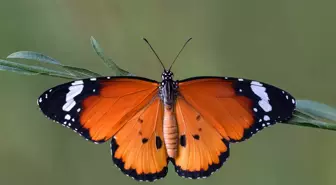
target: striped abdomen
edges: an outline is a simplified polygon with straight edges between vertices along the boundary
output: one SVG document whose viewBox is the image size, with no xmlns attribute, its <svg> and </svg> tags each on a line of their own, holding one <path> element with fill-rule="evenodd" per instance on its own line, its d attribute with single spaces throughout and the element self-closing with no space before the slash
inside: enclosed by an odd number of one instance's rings
<svg viewBox="0 0 336 185">
<path fill-rule="evenodd" d="M 177 154 L 178 140 L 178 129 L 176 120 L 175 115 L 172 108 L 168 105 L 165 105 L 164 110 L 163 126 L 164 142 L 166 146 L 168 156 L 172 158 L 175 158 Z"/>
</svg>

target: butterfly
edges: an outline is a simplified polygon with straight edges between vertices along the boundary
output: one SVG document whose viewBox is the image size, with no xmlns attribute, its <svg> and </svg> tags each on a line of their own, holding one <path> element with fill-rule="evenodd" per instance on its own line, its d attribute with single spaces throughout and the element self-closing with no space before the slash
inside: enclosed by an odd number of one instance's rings
<svg viewBox="0 0 336 185">
<path fill-rule="evenodd" d="M 207 76 L 190 78 L 179 81 L 174 79 L 171 67 L 185 46 L 191 40 L 189 39 L 182 48 L 168 70 L 164 68 L 163 64 L 150 44 L 146 41 L 161 63 L 164 69 L 161 82 L 135 76 L 101 77 L 78 80 L 59 85 L 44 92 L 37 101 L 41 111 L 49 118 L 75 131 L 86 139 L 96 143 L 103 143 L 111 139 L 111 150 L 113 163 L 125 174 L 139 181 L 153 181 L 165 177 L 168 171 L 167 164 L 172 162 L 178 175 L 184 177 L 194 179 L 207 177 L 219 169 L 229 156 L 231 143 L 244 141 L 259 131 L 278 122 L 283 122 L 291 118 L 296 106 L 296 101 L 288 92 L 271 85 L 257 81 L 240 78 Z"/>
</svg>

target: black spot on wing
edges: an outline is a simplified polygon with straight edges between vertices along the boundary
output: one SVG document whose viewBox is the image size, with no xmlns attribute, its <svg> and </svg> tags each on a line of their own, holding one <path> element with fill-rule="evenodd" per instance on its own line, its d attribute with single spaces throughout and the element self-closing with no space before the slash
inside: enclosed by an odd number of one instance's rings
<svg viewBox="0 0 336 185">
<path fill-rule="evenodd" d="M 200 121 L 201 117 L 200 115 L 197 115 L 196 118 L 197 121 Z"/>
<path fill-rule="evenodd" d="M 186 145 L 186 136 L 185 135 L 181 135 L 180 138 L 180 145 L 183 147 L 187 146 Z"/>
<path fill-rule="evenodd" d="M 142 141 L 143 145 L 144 144 L 148 142 L 148 139 L 147 138 L 143 138 Z"/>
<path fill-rule="evenodd" d="M 162 147 L 162 141 L 160 137 L 158 136 L 156 136 L 156 148 L 159 149 Z"/>
<path fill-rule="evenodd" d="M 196 134 L 197 135 L 193 135 L 193 138 L 197 140 L 201 139 L 200 138 L 200 136 Z"/>
</svg>

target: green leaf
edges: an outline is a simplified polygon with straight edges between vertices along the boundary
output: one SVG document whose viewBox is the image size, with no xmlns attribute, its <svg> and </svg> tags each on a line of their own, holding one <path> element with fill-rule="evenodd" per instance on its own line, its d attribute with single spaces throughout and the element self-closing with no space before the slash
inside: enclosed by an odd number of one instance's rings
<svg viewBox="0 0 336 185">
<path fill-rule="evenodd" d="M 297 103 L 297 107 L 294 113 L 293 118 L 286 123 L 287 124 L 291 124 L 295 125 L 311 127 L 325 129 L 332 130 L 336 130 L 336 109 L 327 105 L 309 100 L 298 100 Z"/>
<path fill-rule="evenodd" d="M 3 66 L 0 65 L 0 70 L 2 71 L 6 71 L 15 72 L 20 74 L 29 75 L 38 75 L 39 73 L 32 72 L 30 71 L 24 70 L 17 68 L 13 67 Z"/>
<path fill-rule="evenodd" d="M 30 51 L 19 51 L 9 55 L 7 58 L 17 58 L 24 59 L 35 60 L 46 63 L 62 66 L 65 70 L 67 72 L 71 75 L 69 76 L 73 76 L 76 78 L 84 78 L 91 77 L 100 76 L 100 75 L 89 70 L 76 67 L 62 65 L 59 61 L 53 58 L 48 56 L 41 53 Z"/>
<path fill-rule="evenodd" d="M 71 66 L 61 66 L 77 76 L 83 78 L 94 77 L 98 77 L 103 76 L 99 74 L 91 71 L 87 69 L 80 68 Z"/>
<path fill-rule="evenodd" d="M 103 50 L 100 46 L 98 42 L 91 36 L 90 40 L 91 42 L 92 47 L 93 47 L 97 54 L 103 61 L 104 64 L 112 70 L 115 76 L 133 76 L 132 74 L 127 71 L 122 69 L 117 65 L 116 64 L 112 59 L 108 58 L 105 57 Z"/>
<path fill-rule="evenodd" d="M 23 64 L 9 61 L 0 59 L 0 66 L 1 66 L 3 70 L 14 72 L 14 71 L 12 70 L 16 70 L 15 72 L 17 72 L 21 70 L 24 71 L 21 73 L 26 72 L 37 73 L 42 75 L 46 75 L 64 78 L 69 79 L 76 79 L 76 76 L 71 75 L 68 73 L 62 71 L 54 70 L 38 66 L 30 65 Z"/>
<path fill-rule="evenodd" d="M 61 65 L 61 63 L 55 59 L 52 59 L 54 58 L 48 56 L 41 53 L 36 52 L 32 51 L 18 51 L 13 53 L 6 57 L 8 58 L 12 58 L 27 59 L 34 60 L 47 63 Z"/>
</svg>

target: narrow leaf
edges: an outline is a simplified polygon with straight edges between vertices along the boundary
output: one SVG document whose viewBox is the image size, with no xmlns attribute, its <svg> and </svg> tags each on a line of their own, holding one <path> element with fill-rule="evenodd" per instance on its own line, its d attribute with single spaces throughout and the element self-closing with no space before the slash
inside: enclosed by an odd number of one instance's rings
<svg viewBox="0 0 336 185">
<path fill-rule="evenodd" d="M 295 125 L 312 127 L 317 128 L 319 128 L 331 130 L 336 130 L 336 109 L 327 105 L 312 101 L 308 100 L 298 100 L 297 102 L 297 106 L 296 110 L 292 119 L 287 122 L 287 124 L 291 124 Z"/>
<path fill-rule="evenodd" d="M 96 52 L 98 56 L 104 60 L 105 58 L 103 50 L 100 46 L 99 44 L 93 36 L 92 35 L 90 39 L 91 43 L 92 46 Z"/>
<path fill-rule="evenodd" d="M 321 117 L 327 119 L 332 120 L 336 122 L 336 109 L 330 106 L 320 103 L 309 100 L 298 100 L 297 107 L 298 109 L 303 111 L 314 116 Z"/>
<path fill-rule="evenodd" d="M 34 60 L 47 63 L 61 65 L 61 63 L 55 59 L 44 54 L 32 51 L 18 51 L 13 53 L 6 57 L 8 58 L 12 58 L 27 59 Z"/>
<path fill-rule="evenodd" d="M 24 70 L 17 68 L 13 67 L 3 66 L 0 65 L 0 70 L 2 71 L 6 71 L 15 72 L 20 74 L 29 75 L 38 75 L 38 73 L 25 70 Z"/>
<path fill-rule="evenodd" d="M 97 54 L 103 61 L 103 63 L 113 71 L 114 75 L 119 76 L 128 76 L 133 75 L 129 73 L 129 72 L 122 69 L 114 62 L 113 61 L 112 59 L 108 58 L 105 57 L 103 50 L 100 46 L 98 42 L 91 36 L 90 40 L 91 42 L 92 47 L 93 47 Z"/>
<path fill-rule="evenodd" d="M 69 74 L 70 73 L 61 72 L 63 71 L 54 70 L 38 66 L 22 64 L 14 62 L 3 60 L 0 59 L 0 66 L 8 67 L 18 69 L 20 70 L 32 72 L 40 74 L 54 76 L 66 78 L 70 78 L 73 79 L 77 77 Z"/>
</svg>

